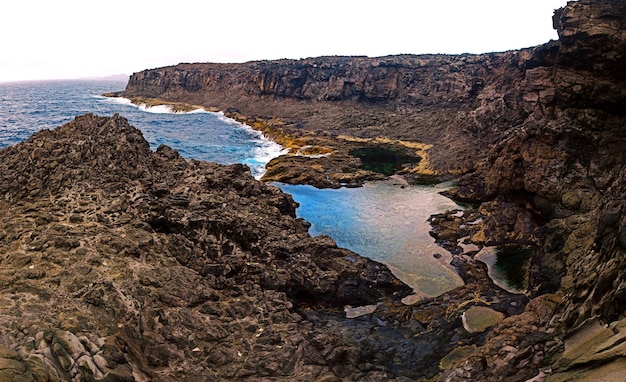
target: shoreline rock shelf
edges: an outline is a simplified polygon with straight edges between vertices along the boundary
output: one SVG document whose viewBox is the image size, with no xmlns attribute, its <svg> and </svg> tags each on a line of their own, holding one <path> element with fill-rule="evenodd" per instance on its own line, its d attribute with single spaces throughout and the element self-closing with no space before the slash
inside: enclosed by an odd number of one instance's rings
<svg viewBox="0 0 626 382">
<path fill-rule="evenodd" d="M 309 342 L 298 333 L 307 331 L 293 305 L 318 304 L 341 313 L 345 304 L 364 305 L 399 299 L 411 292 L 383 266 L 338 247 L 328 238 L 311 238 L 306 231 L 307 226 L 295 218 L 295 202 L 278 189 L 254 180 L 244 165 L 225 166 L 183 159 L 178 153 L 162 145 L 154 154 L 140 133 L 117 115 L 110 118 L 85 115 L 55 130 L 37 133 L 24 143 L 0 151 L 1 234 L 2 314 L 0 318 L 4 345 L 17 352 L 4 356 L 32 374 L 40 373 L 62 380 L 91 376 L 124 380 L 137 376 L 178 380 L 185 375 L 213 375 L 232 378 L 253 374 L 293 375 L 297 367 L 288 361 Z M 206 364 L 197 360 L 208 357 Z M 349 255 L 354 261 L 343 260 Z"/>
<path fill-rule="evenodd" d="M 307 223 L 295 217 L 295 201 L 275 187 L 253 179 L 247 166 L 218 164 L 185 159 L 165 145 L 152 152 L 141 133 L 120 116 L 102 117 L 88 114 L 52 131 L 43 130 L 22 143 L 0 151 L 0 279 L 2 283 L 0 323 L 0 376 L 8 380 L 155 380 L 172 381 L 201 376 L 217 380 L 267 378 L 287 380 L 356 379 L 400 380 L 435 376 L 439 359 L 452 350 L 456 341 L 471 344 L 481 335 L 463 332 L 460 316 L 475 303 L 464 302 L 469 293 L 507 316 L 521 312 L 527 299 L 494 288 L 484 269 L 469 263 L 459 266 L 468 284 L 433 299 L 424 299 L 409 307 L 399 302 L 413 291 L 394 277 L 385 266 L 336 246 L 328 236 L 309 237 Z"/>
<path fill-rule="evenodd" d="M 325 158 L 282 156 L 271 163 L 272 180 L 332 187 L 341 182 L 357 185 L 364 180 L 361 163 L 345 154 L 352 150 L 389 142 L 418 143 L 423 148 L 415 152 L 422 160 L 399 171 L 411 183 L 459 177 L 458 186 L 447 195 L 475 207 L 459 218 L 450 215 L 445 227 L 457 226 L 459 233 L 434 227 L 440 242 L 457 255 L 453 261 L 458 270 L 474 262 L 472 246 L 524 246 L 533 252 L 526 271 L 528 307 L 513 323 L 508 317 L 489 331 L 487 340 L 460 364 L 450 365 L 437 377 L 441 380 L 499 380 L 524 381 L 538 376 L 573 378 L 583 367 L 572 365 L 546 373 L 562 352 L 565 338 L 591 317 L 611 326 L 625 318 L 626 249 L 625 154 L 626 54 L 625 2 L 613 0 L 574 0 L 555 12 L 552 21 L 560 40 L 516 51 L 475 55 L 404 55 L 381 57 L 327 57 L 228 64 L 183 64 L 134 73 L 123 93 L 216 107 L 270 134 L 305 147 L 319 145 L 334 153 Z M 599 367 L 610 359 L 593 361 Z M 346 141 L 355 145 L 341 151 Z"/>
</svg>

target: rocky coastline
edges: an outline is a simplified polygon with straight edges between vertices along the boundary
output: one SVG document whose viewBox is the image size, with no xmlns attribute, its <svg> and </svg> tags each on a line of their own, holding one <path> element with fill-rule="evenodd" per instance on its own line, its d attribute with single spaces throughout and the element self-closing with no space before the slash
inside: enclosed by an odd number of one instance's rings
<svg viewBox="0 0 626 382">
<path fill-rule="evenodd" d="M 473 308 L 484 307 L 498 319 L 521 313 L 528 300 L 525 296 L 508 293 L 492 284 L 484 266 L 459 258 L 456 265 L 467 284 L 441 296 L 406 305 L 399 302 L 413 291 L 394 277 L 385 266 L 336 246 L 331 238 L 308 236 L 308 223 L 295 217 L 295 202 L 277 188 L 254 179 L 246 166 L 217 164 L 185 159 L 165 145 L 152 152 L 141 133 L 120 116 L 102 117 L 88 114 L 52 131 L 40 131 L 25 142 L 0 151 L 0 205 L 1 301 L 0 330 L 0 380 L 26 381 L 101 380 L 105 381 L 256 380 L 404 380 L 437 376 L 441 359 L 460 345 L 471 346 L 486 337 L 485 327 L 467 331 L 476 319 L 464 324 L 462 316 Z"/>
<path fill-rule="evenodd" d="M 309 237 L 307 223 L 295 217 L 295 202 L 276 188 L 253 179 L 244 165 L 225 166 L 185 159 L 165 145 L 152 152 L 140 133 L 121 116 L 105 117 L 86 115 L 54 130 L 37 133 L 26 142 L 0 151 L 0 307 L 0 379 L 22 381 L 100 380 L 107 381 L 251 380 L 372 381 L 556 381 L 589 380 L 621 381 L 626 367 L 626 122 L 626 4 L 617 0 L 578 0 L 555 12 L 553 22 L 560 39 L 537 47 L 502 53 L 453 56 L 328 57 L 233 64 L 184 64 L 134 73 L 121 96 L 145 102 L 164 102 L 213 108 L 257 128 L 293 151 L 269 163 L 266 179 L 328 187 L 351 186 L 387 176 L 367 168 L 361 150 L 384 149 L 385 154 L 415 158 L 392 171 L 413 183 L 461 177 L 449 196 L 471 206 L 465 212 L 450 211 L 433 217 L 433 237 L 454 255 L 453 263 L 466 284 L 441 295 L 406 305 L 399 301 L 411 292 L 382 265 L 340 248 L 328 237 Z M 493 284 L 486 265 L 474 259 L 480 247 L 521 247 L 533 249 L 524 271 L 525 294 L 513 294 Z"/>
</svg>

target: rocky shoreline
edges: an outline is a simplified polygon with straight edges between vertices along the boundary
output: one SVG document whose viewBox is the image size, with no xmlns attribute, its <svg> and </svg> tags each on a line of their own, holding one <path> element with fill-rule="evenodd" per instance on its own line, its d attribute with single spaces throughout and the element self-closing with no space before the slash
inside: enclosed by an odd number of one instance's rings
<svg viewBox="0 0 626 382">
<path fill-rule="evenodd" d="M 385 266 L 336 246 L 329 237 L 309 237 L 307 223 L 295 217 L 295 202 L 277 188 L 253 179 L 245 165 L 227 166 L 185 159 L 165 145 L 152 152 L 140 133 L 123 118 L 86 115 L 54 130 L 37 133 L 25 142 L 0 151 L 0 190 L 2 194 L 0 227 L 2 262 L 0 378 L 21 381 L 100 380 L 108 381 L 209 379 L 214 380 L 403 380 L 436 376 L 440 359 L 460 344 L 468 347 L 486 336 L 485 327 L 468 332 L 462 318 L 468 310 L 482 305 L 500 319 L 522 312 L 527 300 L 523 295 L 513 295 L 494 286 L 486 275 L 486 268 L 459 258 L 457 265 L 467 285 L 433 299 L 424 299 L 409 307 L 399 301 L 413 291 L 394 277 Z"/>
<path fill-rule="evenodd" d="M 288 154 L 272 160 L 266 166 L 266 172 L 261 180 L 268 182 L 279 182 L 289 184 L 306 184 L 321 188 L 360 187 L 366 182 L 384 180 L 390 175 L 394 174 L 401 177 L 411 184 L 422 184 L 437 183 L 452 179 L 461 172 L 440 173 L 430 168 L 427 150 L 432 146 L 418 142 L 384 137 L 367 138 L 324 133 L 295 131 L 288 127 L 280 120 L 270 120 L 260 117 L 250 117 L 230 107 L 225 111 L 213 107 L 163 99 L 158 97 L 150 98 L 142 96 L 127 96 L 134 105 L 149 107 L 166 105 L 176 112 L 187 112 L 199 109 L 222 113 L 227 117 L 247 125 L 263 134 L 267 138 L 283 146 L 288 150 Z M 381 162 L 396 161 L 396 170 L 392 172 L 373 170 L 363 166 L 363 162 L 369 159 L 353 153 L 369 150 L 377 150 L 383 158 L 372 156 L 371 160 Z M 127 97 L 126 92 L 112 92 L 103 95 L 109 97 Z"/>
<path fill-rule="evenodd" d="M 519 381 L 622 380 L 626 364 L 626 197 L 626 117 L 622 109 L 626 95 L 626 4 L 616 0 L 578 0 L 557 11 L 552 19 L 560 39 L 541 46 L 504 53 L 452 56 L 329 57 L 234 64 L 186 64 L 134 73 L 122 95 L 216 108 L 272 136 L 294 153 L 269 164 L 267 179 L 329 187 L 352 186 L 383 176 L 368 169 L 354 150 L 380 148 L 417 158 L 398 172 L 413 182 L 462 176 L 449 195 L 472 206 L 465 213 L 448 212 L 433 217 L 433 237 L 454 254 L 453 263 L 466 284 L 439 296 L 404 305 L 398 301 L 411 292 L 384 266 L 339 248 L 327 237 L 310 238 L 307 223 L 295 217 L 295 202 L 277 189 L 252 178 L 244 166 L 225 166 L 184 159 L 165 146 L 152 153 L 142 136 L 121 117 L 83 116 L 57 130 L 40 132 L 22 144 L 0 151 L 0 268 L 2 284 L 0 324 L 0 379 L 32 381 L 79 380 L 346 380 Z M 492 283 L 484 264 L 475 260 L 476 250 L 486 246 L 523 246 L 533 249 L 525 272 L 526 294 L 512 294 Z"/>
</svg>

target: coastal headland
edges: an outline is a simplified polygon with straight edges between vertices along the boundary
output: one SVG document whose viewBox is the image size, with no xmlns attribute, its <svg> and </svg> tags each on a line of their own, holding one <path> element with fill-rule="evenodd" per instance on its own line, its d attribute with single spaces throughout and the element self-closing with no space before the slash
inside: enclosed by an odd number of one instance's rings
<svg viewBox="0 0 626 382">
<path fill-rule="evenodd" d="M 399 302 L 411 292 L 385 266 L 338 247 L 329 237 L 309 237 L 306 222 L 296 218 L 294 201 L 272 185 L 254 180 L 244 165 L 226 166 L 186 159 L 164 145 L 152 153 L 142 134 L 121 117 L 82 116 L 56 130 L 37 133 L 26 142 L 0 151 L 0 266 L 2 289 L 0 296 L 0 379 L 23 381 L 94 380 L 306 380 L 557 381 L 584 380 L 622 381 L 626 366 L 626 120 L 626 3 L 616 0 L 578 0 L 556 11 L 552 19 L 560 40 L 512 52 L 451 56 L 328 57 L 229 64 L 184 64 L 134 73 L 122 95 L 138 103 L 161 103 L 220 111 L 263 132 L 292 151 L 270 162 L 265 180 L 329 187 L 353 186 L 396 173 L 412 184 L 459 178 L 449 196 L 471 206 L 464 212 L 449 211 L 432 217 L 434 238 L 455 255 L 452 262 L 466 284 L 441 295 L 407 304 Z M 502 260 L 525 253 L 526 263 L 514 272 L 522 275 L 524 293 L 512 293 L 493 284 L 486 265 L 474 259 L 480 248 L 496 248 Z M 378 164 L 397 160 L 398 167 L 381 169 Z"/>
</svg>

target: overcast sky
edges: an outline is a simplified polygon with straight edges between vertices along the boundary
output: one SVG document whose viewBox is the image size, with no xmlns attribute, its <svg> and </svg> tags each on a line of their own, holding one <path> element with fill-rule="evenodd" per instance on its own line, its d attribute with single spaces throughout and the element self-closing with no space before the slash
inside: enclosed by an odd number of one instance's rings
<svg viewBox="0 0 626 382">
<path fill-rule="evenodd" d="M 479 53 L 517 49 L 540 44 L 558 38 L 551 21 L 553 10 L 566 5 L 567 0 L 358 0 L 317 0 L 313 1 L 245 0 L 203 1 L 179 0 L 162 1 L 108 0 L 87 1 L 64 0 L 17 0 L 3 2 L 0 12 L 0 81 L 74 78 L 132 73 L 146 69 L 186 62 L 241 62 L 260 59 L 299 58 L 327 55 L 361 55 L 376 56 L 407 53 Z"/>
</svg>

